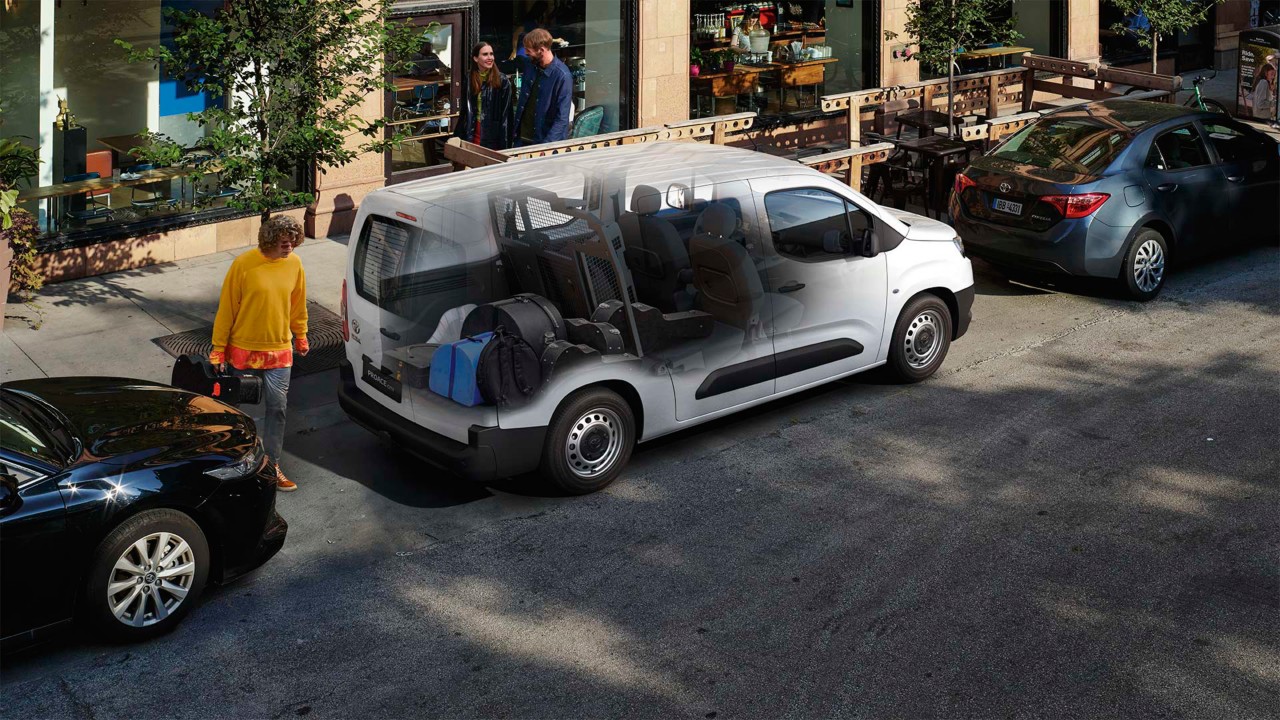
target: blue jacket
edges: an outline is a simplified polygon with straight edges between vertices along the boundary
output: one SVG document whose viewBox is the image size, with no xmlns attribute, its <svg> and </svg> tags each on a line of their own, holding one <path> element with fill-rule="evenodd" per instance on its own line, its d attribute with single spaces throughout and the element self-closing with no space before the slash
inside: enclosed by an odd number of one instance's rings
<svg viewBox="0 0 1280 720">
<path fill-rule="evenodd" d="M 541 74 L 538 100 L 534 110 L 533 144 L 558 141 L 568 139 L 570 110 L 572 103 L 573 78 L 564 62 L 554 57 L 552 61 L 546 68 L 540 69 L 530 62 L 522 76 L 520 92 L 515 116 L 512 125 L 513 147 L 520 144 L 520 131 L 521 121 L 536 75 Z"/>
</svg>

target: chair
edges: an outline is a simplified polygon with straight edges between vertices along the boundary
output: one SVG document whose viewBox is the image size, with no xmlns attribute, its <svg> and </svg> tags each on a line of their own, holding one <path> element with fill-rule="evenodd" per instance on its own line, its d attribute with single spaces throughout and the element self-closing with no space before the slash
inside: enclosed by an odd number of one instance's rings
<svg viewBox="0 0 1280 720">
<path fill-rule="evenodd" d="M 637 295 L 642 301 L 658 308 L 663 312 L 677 312 L 691 309 L 693 297 L 687 289 L 692 280 L 691 265 L 688 252 L 674 225 L 658 215 L 662 208 L 662 195 L 657 189 L 647 185 L 637 185 L 633 190 L 631 210 L 620 215 L 619 222 L 626 248 L 624 254 L 627 266 L 631 269 Z"/>
<path fill-rule="evenodd" d="M 396 109 L 401 119 L 429 116 L 437 114 L 436 105 L 438 86 L 434 84 L 414 85 L 412 100 L 399 105 Z M 425 123 L 417 130 L 416 134 L 424 134 L 429 130 L 440 130 L 440 120 L 432 120 Z"/>
<path fill-rule="evenodd" d="M 580 138 L 599 134 L 604 117 L 604 106 L 597 105 L 586 108 L 573 119 L 568 138 Z"/>
<path fill-rule="evenodd" d="M 159 207 L 168 207 L 174 205 L 177 199 L 166 197 L 159 192 L 158 185 L 159 181 L 131 186 L 131 206 L 135 209 L 146 211 L 154 210 Z M 153 164 L 141 164 L 123 169 L 124 173 L 139 174 L 156 169 Z M 139 188 L 143 188 L 143 192 L 149 193 L 151 197 L 138 200 L 137 195 Z M 146 188 L 156 188 L 150 191 Z"/>
<path fill-rule="evenodd" d="M 112 175 L 113 161 L 113 153 L 109 150 L 86 152 L 86 173 L 97 173 L 98 177 L 108 177 Z M 111 187 L 88 193 L 89 198 L 105 197 L 107 206 L 111 206 Z"/>
<path fill-rule="evenodd" d="M 83 199 L 87 201 L 85 208 L 74 208 L 67 211 L 64 215 L 70 220 L 85 223 L 91 220 L 99 219 L 112 220 L 114 212 L 109 206 L 98 203 L 96 198 L 102 191 L 87 191 L 80 195 L 71 196 L 75 200 Z M 63 183 L 72 183 L 101 178 L 99 172 L 87 172 L 78 174 L 63 177 Z"/>
<path fill-rule="evenodd" d="M 241 188 L 223 186 L 221 171 L 206 172 L 203 167 L 216 159 L 211 154 L 192 158 L 192 164 L 201 172 L 202 178 L 211 176 L 217 179 L 210 188 L 210 184 L 205 184 L 203 188 L 198 185 L 194 190 L 194 199 L 207 203 L 211 203 L 216 200 L 233 197 L 241 193 Z"/>
</svg>

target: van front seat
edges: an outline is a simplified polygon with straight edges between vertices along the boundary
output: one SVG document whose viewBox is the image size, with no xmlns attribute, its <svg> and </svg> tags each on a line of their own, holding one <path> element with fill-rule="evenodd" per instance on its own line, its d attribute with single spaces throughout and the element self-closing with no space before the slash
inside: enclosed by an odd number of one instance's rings
<svg viewBox="0 0 1280 720">
<path fill-rule="evenodd" d="M 780 294 L 764 292 L 759 271 L 743 243 L 737 237 L 737 216 L 733 209 L 722 203 L 713 203 L 704 210 L 697 222 L 702 231 L 691 238 L 689 248 L 699 309 L 708 312 L 718 321 L 746 331 L 757 331 L 769 334 L 790 329 L 798 325 L 803 313 L 803 306 L 795 299 Z M 766 328 L 762 317 L 771 319 Z"/>
<path fill-rule="evenodd" d="M 633 191 L 630 212 L 624 213 L 618 220 L 626 247 L 625 258 L 636 286 L 637 295 L 641 300 L 658 308 L 663 312 L 677 312 L 691 309 L 693 302 L 692 294 L 688 292 L 690 260 L 688 252 L 674 226 L 665 220 L 656 216 L 662 206 L 662 194 L 651 186 L 637 185 Z"/>
</svg>

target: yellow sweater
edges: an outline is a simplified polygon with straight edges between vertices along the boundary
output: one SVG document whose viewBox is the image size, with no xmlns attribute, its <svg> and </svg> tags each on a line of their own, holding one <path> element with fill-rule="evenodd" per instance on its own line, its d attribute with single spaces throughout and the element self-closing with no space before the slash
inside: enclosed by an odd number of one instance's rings
<svg viewBox="0 0 1280 720">
<path fill-rule="evenodd" d="M 214 352 L 223 352 L 228 345 L 251 351 L 277 351 L 290 349 L 291 336 L 306 337 L 307 321 L 305 274 L 300 259 L 295 255 L 276 260 L 267 259 L 258 249 L 240 254 L 231 265 L 224 280 L 213 331 Z"/>
</svg>

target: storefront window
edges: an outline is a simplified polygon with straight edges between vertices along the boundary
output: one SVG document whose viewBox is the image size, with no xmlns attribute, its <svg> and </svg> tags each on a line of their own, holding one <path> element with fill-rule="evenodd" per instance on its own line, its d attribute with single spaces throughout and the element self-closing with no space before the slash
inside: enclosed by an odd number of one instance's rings
<svg viewBox="0 0 1280 720">
<path fill-rule="evenodd" d="M 1139 45 L 1139 37 L 1149 28 L 1149 22 L 1144 14 L 1126 15 L 1110 3 L 1103 2 L 1100 7 L 1099 39 L 1103 61 L 1111 65 L 1132 66 L 1142 70 L 1150 70 L 1151 49 Z M 1215 17 L 1212 8 L 1206 21 L 1185 32 L 1180 32 L 1168 37 L 1162 37 L 1158 49 L 1158 57 L 1163 64 L 1159 71 L 1176 73 L 1209 67 L 1212 63 L 1213 32 Z"/>
<path fill-rule="evenodd" d="M 524 52 L 522 40 L 525 34 L 536 27 L 546 29 L 555 40 L 553 51 L 556 57 L 567 65 L 574 78 L 573 113 L 575 118 L 590 109 L 599 108 L 583 118 L 591 118 L 590 127 L 580 125 L 574 129 L 580 135 L 612 132 L 633 127 L 630 89 L 632 69 L 626 3 L 612 0 L 479 0 L 479 39 L 492 45 L 501 71 L 517 86 L 523 81 L 522 72 L 529 64 Z M 599 125 L 593 121 L 602 112 Z"/>
<path fill-rule="evenodd" d="M 430 16 L 400 20 L 421 29 L 424 33 L 420 46 L 409 60 L 408 68 L 389 79 L 395 90 L 387 97 L 388 137 L 398 133 L 407 134 L 407 138 L 388 153 L 388 176 L 392 182 L 420 177 L 432 170 L 442 171 L 450 167 L 443 155 L 444 144 L 452 133 L 457 114 L 461 73 L 455 71 L 463 54 L 461 47 L 463 36 L 460 14 Z"/>
<path fill-rule="evenodd" d="M 0 7 L 0 56 L 4 57 L 0 83 L 0 100 L 3 104 L 3 137 L 21 136 L 40 152 L 40 175 L 19 185 L 21 206 L 36 215 L 44 232 L 70 234 L 142 224 L 149 228 L 207 213 L 226 214 L 239 190 L 223 185 L 217 171 L 217 159 L 202 148 L 205 130 L 186 116 L 217 102 L 205 94 L 191 92 L 161 69 L 145 63 L 127 63 L 124 52 L 113 43 L 118 38 L 142 48 L 172 41 L 172 28 L 162 19 L 165 8 L 212 13 L 223 6 L 225 0 L 126 0 L 50 3 L 37 0 L 11 0 Z"/>
<path fill-rule="evenodd" d="M 879 79 L 879 0 L 805 0 L 771 3 L 736 3 L 717 0 L 694 0 L 691 5 L 691 115 L 697 117 L 753 110 L 764 114 L 814 109 L 821 94 L 844 92 L 877 86 Z M 758 25 L 743 22 L 753 13 L 758 16 Z"/>
</svg>

